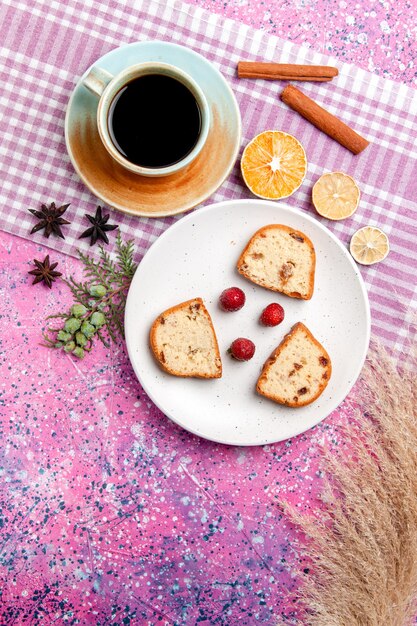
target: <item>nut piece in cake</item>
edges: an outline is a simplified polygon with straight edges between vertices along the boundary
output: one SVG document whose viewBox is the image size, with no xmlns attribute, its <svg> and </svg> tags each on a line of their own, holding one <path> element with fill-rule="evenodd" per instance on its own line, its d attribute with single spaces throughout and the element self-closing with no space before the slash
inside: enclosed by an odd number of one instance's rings
<svg viewBox="0 0 417 626">
<path fill-rule="evenodd" d="M 237 263 L 237 268 L 240 274 L 255 283 L 273 291 L 279 292 L 291 297 L 308 300 L 313 296 L 316 258 L 314 247 L 310 239 L 302 232 L 281 224 L 272 224 L 259 229 L 252 237 L 242 253 Z"/>
<path fill-rule="evenodd" d="M 176 305 L 160 314 L 153 323 L 150 333 L 150 345 L 155 358 L 163 370 L 173 375 L 183 377 L 212 378 L 220 378 L 222 374 L 222 364 L 216 336 L 211 317 L 201 298 L 196 298 Z"/>
<path fill-rule="evenodd" d="M 325 349 L 315 338 L 306 326 L 299 321 L 292 328 L 264 365 L 256 387 L 258 393 L 278 403 L 293 407 L 300 407 L 312 403 L 322 394 L 330 379 L 332 369 L 330 357 Z"/>
</svg>

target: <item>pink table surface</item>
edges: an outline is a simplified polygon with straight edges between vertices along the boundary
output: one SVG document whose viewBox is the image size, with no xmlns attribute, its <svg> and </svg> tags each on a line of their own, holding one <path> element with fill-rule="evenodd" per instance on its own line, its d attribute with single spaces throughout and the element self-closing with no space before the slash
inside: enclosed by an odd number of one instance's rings
<svg viewBox="0 0 417 626">
<path fill-rule="evenodd" d="M 303 504 L 308 512 L 320 481 L 320 463 L 317 445 L 324 440 L 338 446 L 338 424 L 349 417 L 350 405 L 348 401 L 315 429 L 284 443 L 245 449 L 214 444 L 191 435 L 170 422 L 143 393 L 134 375 L 124 345 L 108 350 L 98 346 L 85 361 L 77 361 L 39 345 L 45 317 L 72 302 L 68 289 L 58 281 L 50 291 L 42 285 L 32 286 L 28 274 L 33 258 L 41 258 L 50 251 L 46 246 L 0 232 L 1 342 L 0 410 L 2 433 L 0 482 L 0 624 L 124 624 L 151 625 L 216 624 L 229 625 L 274 624 L 274 615 L 293 623 L 289 592 L 296 583 L 292 572 L 298 556 L 291 543 L 295 531 L 278 513 L 277 501 L 284 497 Z M 194 4 L 323 52 L 327 51 L 361 67 L 411 85 L 417 85 L 415 24 L 417 19 L 412 3 L 321 1 L 300 2 L 195 0 Z M 81 275 L 79 261 L 54 251 L 52 255 L 62 272 Z"/>
</svg>

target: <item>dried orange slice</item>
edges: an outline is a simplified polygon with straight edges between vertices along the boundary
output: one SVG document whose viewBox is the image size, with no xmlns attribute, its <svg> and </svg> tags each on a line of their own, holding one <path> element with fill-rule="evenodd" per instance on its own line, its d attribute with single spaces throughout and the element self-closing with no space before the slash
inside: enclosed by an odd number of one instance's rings
<svg viewBox="0 0 417 626">
<path fill-rule="evenodd" d="M 350 176 L 341 172 L 326 173 L 322 175 L 313 186 L 312 195 L 313 204 L 317 212 L 322 216 L 332 220 L 340 220 L 351 216 L 357 208 L 360 196 L 360 190 L 353 178 Z"/>
<path fill-rule="evenodd" d="M 241 162 L 241 169 L 243 178 L 250 191 L 259 197 L 265 199 L 278 199 L 288 197 L 299 188 L 305 176 L 307 168 L 307 161 L 305 152 L 300 142 L 293 136 L 281 131 L 265 131 L 255 136 L 243 151 Z"/>
<path fill-rule="evenodd" d="M 376 263 L 385 259 L 389 252 L 389 241 L 387 236 L 378 227 L 366 226 L 355 232 L 351 239 L 350 246 L 350 251 L 354 259 L 360 264 L 369 265 Z"/>
</svg>

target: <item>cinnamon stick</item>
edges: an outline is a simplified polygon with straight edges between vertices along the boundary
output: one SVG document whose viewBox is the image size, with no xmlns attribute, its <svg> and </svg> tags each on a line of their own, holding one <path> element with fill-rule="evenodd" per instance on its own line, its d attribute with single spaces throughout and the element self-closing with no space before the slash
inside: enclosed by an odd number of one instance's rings
<svg viewBox="0 0 417 626">
<path fill-rule="evenodd" d="M 320 130 L 335 140 L 356 155 L 363 151 L 369 144 L 369 142 L 340 120 L 292 85 L 288 85 L 283 91 L 280 96 L 281 100 L 291 108 L 296 111 Z"/>
<path fill-rule="evenodd" d="M 287 80 L 310 81 L 321 81 L 319 82 L 329 81 L 338 74 L 337 68 L 329 66 L 309 65 L 287 64 L 264 62 L 258 62 L 238 61 L 238 77 L 243 78 L 256 78 L 270 80 Z"/>
</svg>

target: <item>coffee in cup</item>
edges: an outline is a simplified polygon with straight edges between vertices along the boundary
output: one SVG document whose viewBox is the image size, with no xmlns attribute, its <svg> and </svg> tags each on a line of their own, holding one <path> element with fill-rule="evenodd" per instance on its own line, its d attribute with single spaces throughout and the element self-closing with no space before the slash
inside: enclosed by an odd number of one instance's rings
<svg viewBox="0 0 417 626">
<path fill-rule="evenodd" d="M 169 64 L 149 62 L 133 66 L 115 76 L 100 68 L 93 68 L 84 80 L 84 85 L 100 97 L 97 113 L 97 123 L 100 136 L 104 145 L 113 158 L 126 168 L 136 173 L 148 176 L 158 176 L 171 174 L 184 168 L 194 160 L 202 149 L 208 134 L 210 122 L 210 114 L 205 96 L 195 81 L 183 71 Z"/>
</svg>

